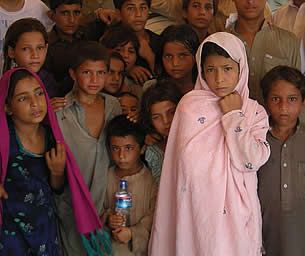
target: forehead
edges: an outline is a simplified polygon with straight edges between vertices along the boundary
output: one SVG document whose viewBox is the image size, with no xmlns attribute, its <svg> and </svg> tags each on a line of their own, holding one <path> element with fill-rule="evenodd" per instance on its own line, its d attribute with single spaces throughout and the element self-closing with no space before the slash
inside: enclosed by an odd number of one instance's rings
<svg viewBox="0 0 305 256">
<path fill-rule="evenodd" d="M 138 99 L 137 99 L 134 97 L 129 95 L 125 95 L 120 97 L 120 101 L 122 105 L 134 105 L 134 106 L 138 104 Z"/>
<path fill-rule="evenodd" d="M 36 89 L 41 87 L 38 81 L 32 76 L 28 76 L 24 78 L 19 80 L 16 84 L 15 90 L 14 91 L 14 95 L 17 94 L 22 93 L 31 92 Z"/>
<path fill-rule="evenodd" d="M 138 144 L 135 137 L 131 135 L 126 135 L 128 136 L 111 136 L 110 141 L 111 144 L 114 145 L 121 146 L 129 144 L 133 145 Z"/>
<path fill-rule="evenodd" d="M 78 10 L 77 11 L 81 10 L 81 5 L 79 4 L 63 4 L 59 5 L 56 9 L 56 11 L 62 12 L 63 11 L 74 11 Z"/>
<path fill-rule="evenodd" d="M 269 94 L 275 94 L 279 96 L 292 95 L 300 95 L 301 93 L 301 92 L 294 84 L 289 82 L 285 80 L 278 80 L 274 82 L 271 85 L 270 89 Z"/>
<path fill-rule="evenodd" d="M 76 69 L 83 69 L 98 70 L 102 70 L 107 69 L 107 65 L 106 65 L 105 61 L 101 60 L 93 61 L 95 60 L 86 60 Z"/>
<path fill-rule="evenodd" d="M 111 58 L 110 61 L 110 68 L 114 69 L 123 70 L 124 68 L 124 64 L 122 60 L 115 58 Z"/>
<path fill-rule="evenodd" d="M 237 63 L 232 59 L 230 57 L 228 58 L 225 57 L 220 55 L 208 55 L 205 60 L 204 65 L 211 65 L 215 66 L 228 65 L 238 65 L 238 63 Z"/>
<path fill-rule="evenodd" d="M 143 0 L 128 0 L 124 2 L 122 6 L 122 7 L 130 5 L 146 5 L 147 7 L 147 4 L 148 6 L 147 1 Z"/>
<path fill-rule="evenodd" d="M 40 43 L 45 43 L 45 40 L 41 32 L 35 31 L 31 32 L 26 32 L 21 34 L 18 39 L 17 43 L 22 43 L 31 44 L 39 42 Z"/>
<path fill-rule="evenodd" d="M 159 102 L 152 104 L 151 109 L 151 113 L 154 114 L 165 112 L 169 109 L 176 107 L 176 104 L 170 101 L 162 101 L 160 102 Z"/>
<path fill-rule="evenodd" d="M 213 1 L 214 0 L 190 0 L 189 2 L 188 0 L 188 5 L 194 4 L 195 3 L 202 4 L 211 3 L 212 5 Z"/>
</svg>

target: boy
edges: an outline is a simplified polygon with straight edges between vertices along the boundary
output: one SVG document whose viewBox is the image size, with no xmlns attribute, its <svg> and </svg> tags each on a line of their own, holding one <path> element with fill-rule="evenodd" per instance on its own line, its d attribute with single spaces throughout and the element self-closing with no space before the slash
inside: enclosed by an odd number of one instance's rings
<svg viewBox="0 0 305 256">
<path fill-rule="evenodd" d="M 144 147 L 145 133 L 139 124 L 127 120 L 126 116 L 120 115 L 111 120 L 107 128 L 107 143 L 111 157 L 115 165 L 108 170 L 108 182 L 104 206 L 108 214 L 108 224 L 112 231 L 113 256 L 139 255 L 148 255 L 147 249 L 150 234 L 155 204 L 157 189 L 156 184 L 150 172 L 141 161 L 140 157 L 144 152 Z M 114 193 L 118 190 L 120 179 L 128 180 L 128 190 L 132 195 L 132 207 L 130 213 L 130 226 L 126 227 L 122 227 L 123 217 L 116 214 L 112 211 L 115 207 Z"/>
<path fill-rule="evenodd" d="M 87 184 L 99 215 L 102 215 L 104 197 L 106 189 L 107 179 L 107 172 L 109 165 L 109 159 L 106 148 L 105 141 L 104 128 L 112 118 L 121 113 L 120 105 L 117 99 L 112 96 L 105 94 L 99 92 L 103 89 L 108 70 L 109 58 L 106 50 L 103 46 L 96 42 L 87 41 L 89 42 L 81 42 L 73 49 L 74 59 L 69 71 L 75 85 L 75 89 L 66 96 L 67 103 L 63 110 L 57 112 L 57 119 L 65 139 L 76 159 L 86 183 Z M 66 189 L 63 195 L 58 202 L 58 213 L 60 221 L 60 233 L 62 238 L 63 250 L 68 255 L 74 256 L 81 255 L 85 255 L 80 238 L 76 233 L 74 219 L 71 209 L 69 191 Z"/>
<path fill-rule="evenodd" d="M 264 77 L 261 83 L 261 87 L 267 110 L 270 115 L 270 129 L 267 135 L 267 139 L 271 148 L 271 155 L 267 163 L 258 171 L 259 184 L 258 188 L 262 211 L 263 221 L 263 245 L 267 256 L 303 256 L 305 251 L 305 158 L 304 154 L 305 150 L 305 125 L 299 121 L 299 116 L 303 107 L 305 96 L 305 79 L 301 72 L 294 68 L 283 66 L 278 66 L 269 71 Z"/>
<path fill-rule="evenodd" d="M 123 92 L 118 95 L 118 96 L 122 111 L 122 114 L 138 118 L 139 113 L 140 111 L 139 100 L 137 96 L 131 93 L 127 92 Z"/>
<path fill-rule="evenodd" d="M 53 74 L 62 91 L 60 96 L 63 96 L 70 91 L 73 85 L 73 81 L 70 79 L 68 71 L 70 63 L 74 57 L 70 54 L 74 44 L 80 41 L 97 40 L 101 36 L 105 29 L 105 24 L 95 19 L 95 15 L 91 15 L 92 17 L 88 18 L 88 23 L 81 27 L 82 11 L 82 0 L 50 0 L 50 10 L 48 14 L 49 17 L 55 24 L 52 30 L 49 34 L 49 45 L 47 57 L 45 65 L 48 71 Z"/>
<path fill-rule="evenodd" d="M 113 2 L 115 7 L 120 14 L 122 24 L 130 28 L 135 32 L 138 38 L 140 44 L 139 53 L 139 58 L 136 65 L 133 69 L 129 71 L 130 76 L 134 79 L 137 83 L 142 84 L 146 81 L 152 78 L 155 67 L 156 57 L 159 50 L 159 43 L 160 37 L 156 34 L 149 30 L 145 29 L 145 25 L 147 21 L 149 13 L 149 9 L 151 4 L 151 0 L 114 0 Z"/>
</svg>

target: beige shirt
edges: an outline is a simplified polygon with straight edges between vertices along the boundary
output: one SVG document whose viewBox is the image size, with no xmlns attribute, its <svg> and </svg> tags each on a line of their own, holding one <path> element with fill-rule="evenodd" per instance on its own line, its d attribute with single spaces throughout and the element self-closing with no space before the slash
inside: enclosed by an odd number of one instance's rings
<svg viewBox="0 0 305 256">
<path fill-rule="evenodd" d="M 249 80 L 250 98 L 257 100 L 262 104 L 263 100 L 260 88 L 260 82 L 264 75 L 275 66 L 282 65 L 286 65 L 300 69 L 301 65 L 300 54 L 300 43 L 294 34 L 270 24 L 270 23 L 266 21 L 259 32 L 257 32 L 251 49 L 247 44 L 245 40 L 235 30 L 235 23 L 227 30 L 236 35 L 244 42 L 247 53 L 249 69 Z"/>
<path fill-rule="evenodd" d="M 113 256 L 124 256 L 133 255 L 137 256 L 148 255 L 148 245 L 151 229 L 157 193 L 157 185 L 150 171 L 144 166 L 139 172 L 131 176 L 126 176 L 121 178 L 128 181 L 128 190 L 132 195 L 132 207 L 130 213 L 130 226 L 132 234 L 132 239 L 130 244 L 121 244 L 113 240 L 112 242 L 113 246 Z M 104 205 L 105 209 L 110 210 L 114 210 L 115 206 L 115 199 L 114 194 L 118 191 L 120 179 L 116 174 L 114 168 L 110 168 L 108 174 L 108 183 Z"/>
</svg>

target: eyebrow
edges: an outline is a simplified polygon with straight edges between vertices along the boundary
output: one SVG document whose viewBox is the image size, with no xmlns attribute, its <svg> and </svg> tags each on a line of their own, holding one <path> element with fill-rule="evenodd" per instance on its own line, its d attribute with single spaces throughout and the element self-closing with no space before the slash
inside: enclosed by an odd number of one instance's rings
<svg viewBox="0 0 305 256">
<path fill-rule="evenodd" d="M 16 96 L 21 96 L 19 95 L 29 94 L 29 92 L 27 91 L 23 91 L 25 92 L 21 92 L 17 94 L 14 95 Z M 41 89 L 42 91 L 42 89 L 40 86 L 36 88 L 33 90 L 35 92 Z"/>
</svg>

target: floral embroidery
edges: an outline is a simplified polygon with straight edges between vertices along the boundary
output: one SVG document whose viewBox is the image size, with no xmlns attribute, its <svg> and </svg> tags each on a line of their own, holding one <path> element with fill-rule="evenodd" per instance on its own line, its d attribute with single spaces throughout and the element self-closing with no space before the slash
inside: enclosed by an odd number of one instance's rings
<svg viewBox="0 0 305 256">
<path fill-rule="evenodd" d="M 199 119 L 197 120 L 200 124 L 204 124 L 206 120 L 206 118 L 204 117 L 199 117 L 201 118 L 197 118 Z"/>
<path fill-rule="evenodd" d="M 242 131 L 242 128 L 238 126 L 234 131 L 237 133 Z"/>
<path fill-rule="evenodd" d="M 245 164 L 245 167 L 248 169 L 253 169 L 253 167 L 252 163 L 249 162 Z"/>
</svg>

